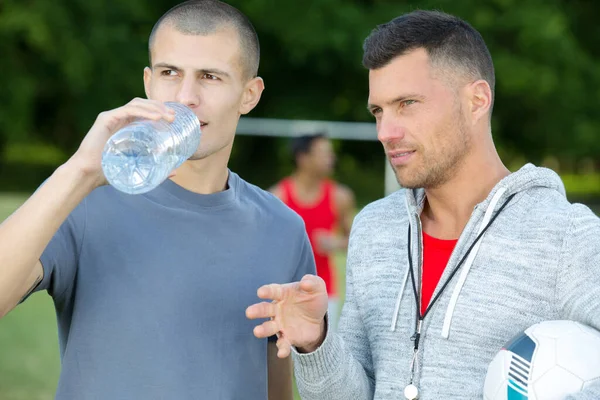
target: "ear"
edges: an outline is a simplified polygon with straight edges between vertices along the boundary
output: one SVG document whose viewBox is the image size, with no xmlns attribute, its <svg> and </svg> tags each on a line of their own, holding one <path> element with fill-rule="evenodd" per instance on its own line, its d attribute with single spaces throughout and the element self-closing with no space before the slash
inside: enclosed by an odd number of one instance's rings
<svg viewBox="0 0 600 400">
<path fill-rule="evenodd" d="M 143 76 L 145 93 L 147 98 L 150 99 L 150 90 L 152 75 L 152 71 L 150 67 L 145 67 L 144 70 Z"/>
<path fill-rule="evenodd" d="M 242 97 L 242 101 L 239 110 L 240 114 L 244 115 L 249 113 L 258 103 L 261 97 L 261 95 L 265 87 L 263 79 L 259 77 L 256 77 L 247 82 L 244 88 L 244 92 Z"/>
<path fill-rule="evenodd" d="M 487 81 L 483 80 L 478 80 L 467 86 L 467 92 L 469 100 L 469 112 L 473 124 L 478 123 L 482 118 L 486 118 L 489 120 L 493 99 L 492 91 Z"/>
</svg>

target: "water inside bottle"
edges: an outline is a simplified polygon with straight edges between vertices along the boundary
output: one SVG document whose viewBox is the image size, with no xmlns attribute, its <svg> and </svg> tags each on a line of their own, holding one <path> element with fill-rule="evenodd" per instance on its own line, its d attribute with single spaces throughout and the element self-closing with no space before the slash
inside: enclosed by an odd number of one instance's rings
<svg viewBox="0 0 600 400">
<path fill-rule="evenodd" d="M 168 175 L 173 165 L 178 163 L 178 156 L 173 154 L 153 152 L 155 139 L 152 132 L 140 129 L 126 139 L 112 143 L 111 150 L 103 156 L 103 168 L 107 177 L 113 186 L 119 190 L 131 194 L 138 194 L 146 192 L 159 185 Z"/>
<path fill-rule="evenodd" d="M 139 194 L 147 192 L 155 188 L 166 179 L 171 171 L 179 166 L 192 155 L 198 148 L 201 134 L 199 121 L 193 112 L 184 105 L 176 103 L 165 103 L 176 110 L 176 119 L 172 124 L 162 120 L 157 121 L 139 120 L 130 124 L 113 135 L 108 141 L 103 152 L 102 167 L 108 182 L 117 189 L 123 192 L 131 194 Z"/>
</svg>

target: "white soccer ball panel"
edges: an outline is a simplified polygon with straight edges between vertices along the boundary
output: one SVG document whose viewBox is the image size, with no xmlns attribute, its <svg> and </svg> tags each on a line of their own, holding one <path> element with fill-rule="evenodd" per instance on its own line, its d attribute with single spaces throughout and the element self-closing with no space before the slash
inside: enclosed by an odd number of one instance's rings
<svg viewBox="0 0 600 400">
<path fill-rule="evenodd" d="M 558 320 L 556 321 L 544 321 L 536 324 L 532 326 L 525 331 L 528 334 L 533 337 L 547 337 L 556 339 L 563 336 L 567 336 L 577 334 L 580 330 L 578 324 L 572 321 Z"/>
<path fill-rule="evenodd" d="M 533 355 L 532 366 L 530 374 L 530 380 L 534 382 L 548 372 L 548 371 L 556 366 L 556 339 L 545 336 L 531 338 L 536 342 L 536 349 Z"/>
<path fill-rule="evenodd" d="M 499 396 L 500 391 L 504 390 L 505 397 L 506 390 L 508 371 L 511 359 L 511 353 L 505 350 L 502 350 L 496 354 L 489 366 L 484 385 L 484 400 L 500 400 L 503 398 Z"/>
<path fill-rule="evenodd" d="M 578 323 L 577 323 L 579 327 L 581 330 L 582 331 L 596 337 L 600 339 L 600 332 L 588 326 Z"/>
<path fill-rule="evenodd" d="M 567 395 L 579 392 L 583 386 L 583 380 L 579 378 L 572 373 L 561 367 L 557 366 L 550 370 L 540 378 L 529 385 L 529 390 L 535 394 L 535 398 L 539 400 L 563 400 Z"/>
<path fill-rule="evenodd" d="M 563 336 L 557 339 L 557 364 L 585 381 L 600 377 L 600 336 L 591 333 L 582 329 L 579 333 L 569 336 Z"/>
</svg>

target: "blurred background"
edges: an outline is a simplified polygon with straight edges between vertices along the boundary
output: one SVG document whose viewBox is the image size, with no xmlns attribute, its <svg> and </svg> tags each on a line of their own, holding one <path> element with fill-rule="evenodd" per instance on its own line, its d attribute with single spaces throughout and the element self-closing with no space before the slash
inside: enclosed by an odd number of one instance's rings
<svg viewBox="0 0 600 400">
<path fill-rule="evenodd" d="M 496 69 L 496 97 L 493 120 L 493 135 L 502 158 L 513 171 L 529 161 L 552 168 L 562 176 L 570 200 L 585 203 L 600 212 L 600 116 L 596 109 L 600 106 L 600 3 L 589 0 L 468 0 L 407 1 L 361 0 L 230 0 L 232 4 L 248 15 L 258 32 L 261 43 L 261 74 L 267 86 L 261 101 L 250 117 L 301 120 L 372 122 L 365 106 L 368 92 L 367 72 L 361 65 L 362 41 L 376 25 L 413 9 L 437 9 L 463 17 L 482 33 L 492 54 Z M 73 153 L 99 112 L 122 105 L 134 97 L 144 97 L 141 73 L 148 62 L 147 39 L 154 22 L 178 0 L 102 0 L 0 0 L 0 52 L 2 71 L 0 79 L 0 221 L 16 209 L 33 190 Z M 52 399 L 59 373 L 56 323 L 50 298 L 45 293 L 37 294 L 0 322 L 0 400 Z M 384 158 L 379 142 L 333 140 L 339 161 L 334 178 L 350 187 L 356 195 L 358 208 L 384 195 Z M 266 189 L 293 169 L 285 137 L 238 136 L 230 166 L 245 179 Z M 340 276 L 343 281 L 343 258 L 339 257 Z"/>
</svg>

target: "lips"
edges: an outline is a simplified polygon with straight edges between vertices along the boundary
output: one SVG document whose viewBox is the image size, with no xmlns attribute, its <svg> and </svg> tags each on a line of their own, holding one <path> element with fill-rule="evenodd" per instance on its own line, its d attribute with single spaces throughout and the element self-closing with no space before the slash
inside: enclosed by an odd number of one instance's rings
<svg viewBox="0 0 600 400">
<path fill-rule="evenodd" d="M 406 150 L 402 149 L 404 150 L 399 150 L 389 151 L 387 154 L 390 161 L 394 166 L 398 167 L 407 164 L 412 157 L 416 150 Z"/>
<path fill-rule="evenodd" d="M 392 151 L 388 152 L 388 156 L 389 158 L 393 158 L 404 157 L 414 153 L 416 151 L 414 150 L 394 150 L 396 151 Z"/>
</svg>

